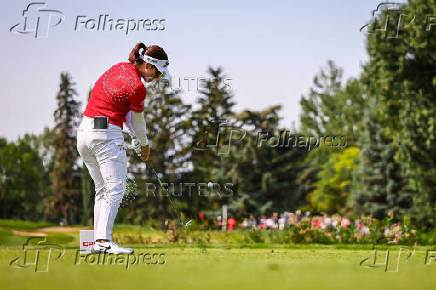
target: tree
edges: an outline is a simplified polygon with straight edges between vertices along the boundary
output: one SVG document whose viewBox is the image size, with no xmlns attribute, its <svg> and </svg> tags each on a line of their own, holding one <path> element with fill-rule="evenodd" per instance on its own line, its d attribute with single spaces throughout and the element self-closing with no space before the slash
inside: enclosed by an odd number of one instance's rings
<svg viewBox="0 0 436 290">
<path fill-rule="evenodd" d="M 32 137 L 26 134 L 23 138 L 18 140 L 16 144 L 7 142 L 6 139 L 0 138 L 0 218 L 12 218 L 38 220 L 43 218 L 43 205 L 42 201 L 45 196 L 43 189 L 44 173 L 44 169 L 42 160 L 37 151 L 30 146 L 29 141 Z"/>
<path fill-rule="evenodd" d="M 357 177 L 358 183 L 355 190 L 354 197 L 356 210 L 365 214 L 369 214 L 378 219 L 385 219 L 391 211 L 394 219 L 399 220 L 402 214 L 406 213 L 412 204 L 412 193 L 407 186 L 402 165 L 394 159 L 394 153 L 392 139 L 386 136 L 376 115 L 375 110 L 375 98 L 371 98 L 371 104 L 365 117 L 364 130 L 360 143 L 361 151 L 359 168 Z"/>
<path fill-rule="evenodd" d="M 191 107 L 183 103 L 178 91 L 170 88 L 168 82 L 164 82 L 158 86 L 148 88 L 144 111 L 145 119 L 147 126 L 147 133 L 150 143 L 151 151 L 149 160 L 155 170 L 161 174 L 160 178 L 162 182 L 171 183 L 180 183 L 181 175 L 184 171 L 183 168 L 187 158 L 183 142 L 186 141 L 186 133 L 188 126 L 187 116 Z M 169 213 L 169 207 L 168 198 L 165 194 L 160 192 L 155 178 L 150 172 L 146 170 L 143 162 L 139 160 L 137 156 L 133 155 L 130 158 L 129 172 L 135 176 L 136 183 L 138 187 L 139 197 L 131 209 L 122 209 L 121 212 L 125 219 L 134 222 L 141 223 L 148 218 L 161 219 L 163 228 L 166 219 L 175 218 L 174 213 Z M 180 208 L 181 200 L 178 198 L 177 203 Z M 169 190 L 170 194 L 174 195 L 174 190 Z M 155 186 L 150 185 L 152 182 Z"/>
<path fill-rule="evenodd" d="M 269 212 L 296 209 L 304 199 L 301 195 L 302 191 L 297 182 L 299 172 L 305 170 L 301 163 L 307 153 L 305 149 L 289 146 L 280 146 L 278 142 L 291 132 L 288 130 L 280 129 L 278 125 L 279 120 L 278 111 L 282 108 L 279 106 L 273 106 L 262 111 L 251 111 L 247 110 L 235 116 L 237 127 L 242 129 L 246 132 L 246 136 L 238 142 L 234 142 L 230 147 L 229 154 L 224 154 L 221 159 L 216 159 L 212 175 L 219 184 L 231 183 L 233 192 L 230 196 L 221 190 L 221 196 L 216 195 L 212 201 L 218 200 L 222 203 L 228 203 L 230 212 L 239 217 L 243 217 L 249 214 L 265 214 Z"/>
<path fill-rule="evenodd" d="M 218 138 L 220 127 L 225 124 L 228 127 L 232 127 L 234 122 L 233 118 L 234 112 L 232 107 L 236 104 L 232 101 L 233 96 L 228 86 L 225 82 L 226 77 L 223 73 L 221 68 L 215 68 L 209 67 L 208 72 L 211 78 L 204 81 L 203 87 L 200 91 L 200 96 L 197 101 L 200 107 L 192 112 L 192 116 L 189 120 L 191 127 L 190 133 L 192 140 L 192 153 L 191 160 L 195 174 L 202 181 L 211 179 L 209 169 L 217 157 L 217 150 L 227 142 L 222 137 Z M 215 150 L 208 150 L 207 145 L 216 144 Z"/>
<path fill-rule="evenodd" d="M 363 113 L 366 106 L 366 97 L 359 79 L 349 79 L 344 86 L 342 79 L 343 70 L 335 65 L 333 61 L 329 60 L 326 69 L 322 69 L 314 78 L 312 87 L 309 92 L 308 96 L 302 96 L 300 103 L 302 108 L 300 119 L 302 132 L 307 135 L 320 137 L 327 136 L 333 136 L 337 138 L 346 138 L 346 146 L 352 147 L 356 145 L 362 128 Z M 343 212 L 352 186 L 351 169 L 337 168 L 336 162 L 358 162 L 350 151 L 339 152 L 330 148 L 317 147 L 308 154 L 305 161 L 306 166 L 311 169 L 311 178 L 306 181 L 306 186 L 310 191 L 309 200 L 313 209 L 330 212 Z M 351 160 L 345 160 L 341 158 L 354 158 Z M 302 176 L 306 176 L 306 172 L 302 172 Z"/>
<path fill-rule="evenodd" d="M 199 92 L 200 96 L 197 100 L 197 108 L 192 111 L 192 115 L 189 119 L 189 128 L 188 132 L 191 142 L 186 149 L 190 154 L 189 160 L 193 170 L 185 176 L 185 180 L 192 183 L 205 183 L 215 180 L 210 170 L 214 167 L 214 163 L 220 156 L 220 149 L 228 143 L 229 134 L 223 134 L 222 128 L 231 128 L 234 126 L 233 95 L 228 84 L 225 82 L 226 76 L 223 72 L 222 68 L 216 68 L 208 67 L 208 71 L 209 78 L 205 80 Z M 192 214 L 198 213 L 200 208 L 207 208 L 209 204 L 206 199 L 200 199 L 198 195 L 194 194 L 191 199 L 191 210 Z"/>
<path fill-rule="evenodd" d="M 301 125 L 301 131 L 305 134 L 314 136 L 324 136 L 328 135 L 341 136 L 347 136 L 349 145 L 354 145 L 358 137 L 360 131 L 365 101 L 362 89 L 359 80 L 355 79 L 349 79 L 343 87 L 342 80 L 343 70 L 337 67 L 333 61 L 329 60 L 326 69 L 322 69 L 313 79 L 313 86 L 310 90 L 308 96 L 302 96 L 300 102 L 302 112 L 300 117 Z"/>
<path fill-rule="evenodd" d="M 435 76 L 436 72 L 436 30 L 429 26 L 429 15 L 436 15 L 436 4 L 431 0 L 415 0 L 403 5 L 397 10 L 386 10 L 369 24 L 375 33 L 369 34 L 367 40 L 367 49 L 369 56 L 369 61 L 364 67 L 362 79 L 367 95 L 376 98 L 378 103 L 377 108 L 378 119 L 385 132 L 385 136 L 390 136 L 394 157 L 404 168 L 404 174 L 403 181 L 408 183 L 407 188 L 415 192 L 412 218 L 418 225 L 434 225 L 436 221 L 434 209 L 436 202 L 436 183 L 434 177 L 436 173 L 436 141 L 434 137 L 436 132 Z M 401 21 L 387 21 L 388 19 L 401 20 Z M 383 26 L 385 29 L 376 29 Z"/>
<path fill-rule="evenodd" d="M 45 127 L 43 131 L 40 135 L 27 134 L 21 139 L 32 148 L 37 151 L 42 161 L 43 167 L 42 174 L 42 184 L 43 198 L 40 202 L 43 210 L 43 214 L 44 220 L 48 218 L 50 214 L 49 204 L 49 200 L 51 193 L 50 187 L 51 185 L 51 174 L 53 170 L 54 164 L 55 145 L 56 135 L 55 130 Z"/>
<path fill-rule="evenodd" d="M 339 152 L 329 154 L 329 160 L 323 165 L 321 170 L 318 174 L 318 179 L 315 184 L 315 188 L 310 194 L 309 199 L 314 209 L 330 213 L 345 213 L 349 207 L 352 187 L 353 183 L 353 174 L 358 165 L 359 157 L 359 151 L 357 147 L 351 147 Z"/>
<path fill-rule="evenodd" d="M 57 101 L 57 108 L 54 113 L 56 139 L 54 144 L 55 148 L 54 161 L 54 168 L 51 176 L 52 180 L 51 188 L 53 193 L 50 199 L 50 209 L 51 219 L 55 220 L 62 218 L 69 224 L 74 223 L 74 215 L 78 210 L 77 205 L 80 204 L 80 190 L 72 184 L 75 176 L 78 175 L 78 169 L 76 163 L 78 157 L 78 153 L 76 147 L 76 133 L 75 131 L 78 126 L 80 118 L 79 108 L 81 103 L 75 100 L 76 92 L 74 88 L 75 84 L 68 73 L 61 73 L 60 77 L 61 79 L 59 91 L 56 97 Z"/>
</svg>

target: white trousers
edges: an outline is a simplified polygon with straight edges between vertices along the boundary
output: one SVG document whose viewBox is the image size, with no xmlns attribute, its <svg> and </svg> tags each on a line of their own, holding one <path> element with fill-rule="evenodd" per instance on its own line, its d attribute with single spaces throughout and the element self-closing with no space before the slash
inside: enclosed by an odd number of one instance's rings
<svg viewBox="0 0 436 290">
<path fill-rule="evenodd" d="M 93 129 L 93 118 L 84 116 L 77 132 L 77 149 L 85 164 L 94 182 L 95 186 L 94 225 L 94 239 L 105 239 L 112 240 L 112 231 L 115 218 L 126 187 L 127 169 L 127 158 L 124 143 L 124 139 L 122 131 L 120 127 L 109 123 L 108 129 Z"/>
</svg>

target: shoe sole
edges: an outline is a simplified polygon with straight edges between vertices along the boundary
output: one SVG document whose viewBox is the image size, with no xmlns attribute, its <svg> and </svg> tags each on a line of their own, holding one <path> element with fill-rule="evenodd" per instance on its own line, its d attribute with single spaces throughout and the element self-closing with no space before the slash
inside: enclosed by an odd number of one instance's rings
<svg viewBox="0 0 436 290">
<path fill-rule="evenodd" d="M 97 253 L 102 253 L 115 254 L 117 255 L 122 254 L 132 254 L 135 252 L 133 251 L 129 253 L 113 253 L 103 250 L 98 251 L 96 250 L 91 250 L 91 252 L 92 254 Z"/>
<path fill-rule="evenodd" d="M 103 250 L 93 250 L 95 249 L 91 250 L 92 255 L 93 254 L 96 253 L 109 253 L 107 251 Z"/>
</svg>

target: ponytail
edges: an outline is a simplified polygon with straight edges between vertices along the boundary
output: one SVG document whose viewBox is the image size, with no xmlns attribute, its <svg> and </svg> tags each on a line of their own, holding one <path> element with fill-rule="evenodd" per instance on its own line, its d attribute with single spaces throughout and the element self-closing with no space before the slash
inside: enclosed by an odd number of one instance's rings
<svg viewBox="0 0 436 290">
<path fill-rule="evenodd" d="M 147 48 L 144 43 L 140 42 L 141 43 L 137 43 L 130 53 L 128 59 L 132 64 L 136 64 L 134 63 L 137 62 L 140 64 L 143 62 L 141 58 L 141 55 L 144 55 Z M 139 50 L 142 49 L 142 51 L 140 55 Z"/>
</svg>

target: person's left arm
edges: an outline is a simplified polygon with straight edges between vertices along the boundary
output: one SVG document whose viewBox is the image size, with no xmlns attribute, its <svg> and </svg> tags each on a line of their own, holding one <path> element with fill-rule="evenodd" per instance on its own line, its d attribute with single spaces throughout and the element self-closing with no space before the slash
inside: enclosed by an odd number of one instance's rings
<svg viewBox="0 0 436 290">
<path fill-rule="evenodd" d="M 136 138 L 133 127 L 132 118 L 132 111 L 129 111 L 126 115 L 126 120 L 125 124 L 128 130 L 128 132 L 130 136 L 132 139 Z"/>
</svg>

